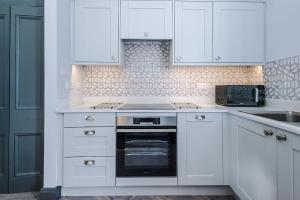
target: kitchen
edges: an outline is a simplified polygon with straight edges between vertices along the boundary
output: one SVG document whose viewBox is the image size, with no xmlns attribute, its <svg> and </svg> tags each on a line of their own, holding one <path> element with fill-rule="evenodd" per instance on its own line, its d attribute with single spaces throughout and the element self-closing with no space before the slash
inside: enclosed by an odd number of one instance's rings
<svg viewBox="0 0 300 200">
<path fill-rule="evenodd" d="M 58 199 L 88 198 L 169 199 L 230 199 L 253 200 L 300 200 L 300 67 L 299 28 L 298 23 L 300 3 L 295 0 L 237 0 L 231 1 L 217 0 L 43 0 L 44 23 L 44 68 L 43 113 L 44 119 L 42 135 L 38 137 L 43 148 L 34 151 L 43 152 L 43 163 L 40 170 L 16 167 L 17 177 L 33 176 L 28 185 L 33 184 L 33 180 L 43 180 L 35 184 L 34 188 L 42 187 L 38 195 L 39 200 Z M 8 188 L 15 188 L 14 192 L 30 192 L 21 182 L 17 184 L 11 182 Z M 10 12 L 18 12 L 13 6 Z M 23 144 L 32 144 L 25 140 Z"/>
</svg>

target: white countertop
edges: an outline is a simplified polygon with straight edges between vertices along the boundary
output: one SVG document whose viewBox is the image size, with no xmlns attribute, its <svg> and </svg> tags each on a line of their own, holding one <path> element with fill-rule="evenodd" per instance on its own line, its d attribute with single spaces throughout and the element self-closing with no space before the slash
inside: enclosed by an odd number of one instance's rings
<svg viewBox="0 0 300 200">
<path fill-rule="evenodd" d="M 287 131 L 295 133 L 300 135 L 300 123 L 290 123 L 282 122 L 257 116 L 245 113 L 238 111 L 255 111 L 259 112 L 264 111 L 283 111 L 283 109 L 279 109 L 274 107 L 229 107 L 220 106 L 212 104 L 200 105 L 202 107 L 199 109 L 188 109 L 166 110 L 128 110 L 106 109 L 99 109 L 99 110 L 89 108 L 93 105 L 83 104 L 81 105 L 67 108 L 59 109 L 56 111 L 61 114 L 68 113 L 124 113 L 132 112 L 137 113 L 188 113 L 186 112 L 193 113 L 208 113 L 210 112 L 227 113 L 245 118 L 258 122 L 277 128 Z"/>
</svg>

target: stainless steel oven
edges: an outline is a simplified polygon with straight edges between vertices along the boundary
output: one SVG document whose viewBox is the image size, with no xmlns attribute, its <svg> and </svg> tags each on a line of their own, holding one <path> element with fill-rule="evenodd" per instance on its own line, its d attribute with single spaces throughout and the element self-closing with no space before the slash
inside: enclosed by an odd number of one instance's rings
<svg viewBox="0 0 300 200">
<path fill-rule="evenodd" d="M 177 143 L 176 116 L 137 116 L 117 116 L 117 164 L 116 173 L 117 177 L 177 177 L 177 161 L 176 157 L 177 147 Z"/>
</svg>

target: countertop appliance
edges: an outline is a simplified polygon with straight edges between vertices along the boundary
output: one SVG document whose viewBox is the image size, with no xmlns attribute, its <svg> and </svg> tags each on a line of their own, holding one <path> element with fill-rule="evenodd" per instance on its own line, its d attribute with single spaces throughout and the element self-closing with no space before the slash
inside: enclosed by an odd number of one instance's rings
<svg viewBox="0 0 300 200">
<path fill-rule="evenodd" d="M 167 104 L 168 103 L 164 104 L 124 104 L 117 109 L 119 110 L 176 110 L 176 108 L 171 104 Z"/>
<path fill-rule="evenodd" d="M 91 109 L 98 110 L 109 110 L 116 109 L 122 105 L 122 103 L 116 103 L 110 102 L 112 103 L 100 103 L 96 105 L 90 107 Z"/>
<path fill-rule="evenodd" d="M 263 85 L 217 85 L 216 88 L 216 103 L 220 105 L 226 106 L 237 107 L 255 107 L 264 106 L 265 104 L 265 86 Z"/>
<path fill-rule="evenodd" d="M 177 175 L 177 131 L 177 122 L 176 115 L 171 113 L 169 114 L 150 114 L 144 116 L 132 114 L 117 116 L 117 135 L 116 174 L 117 178 L 132 177 L 137 177 L 141 178 L 146 177 L 176 177 Z"/>
</svg>

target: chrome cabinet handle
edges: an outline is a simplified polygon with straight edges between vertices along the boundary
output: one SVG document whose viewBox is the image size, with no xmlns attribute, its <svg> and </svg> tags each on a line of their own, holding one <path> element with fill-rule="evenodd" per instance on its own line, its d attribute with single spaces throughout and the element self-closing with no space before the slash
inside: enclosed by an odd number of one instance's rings
<svg viewBox="0 0 300 200">
<path fill-rule="evenodd" d="M 274 133 L 273 130 L 269 129 L 268 130 L 264 130 L 264 135 L 267 136 L 273 136 Z"/>
<path fill-rule="evenodd" d="M 89 136 L 95 135 L 95 130 L 86 130 L 85 132 L 84 130 L 84 135 Z"/>
<path fill-rule="evenodd" d="M 206 118 L 206 116 L 204 115 L 199 115 L 195 116 L 195 119 L 198 120 L 205 120 Z"/>
<path fill-rule="evenodd" d="M 176 59 L 178 62 L 182 60 L 181 56 L 177 56 Z"/>
<path fill-rule="evenodd" d="M 84 116 L 84 117 L 86 121 L 93 121 L 97 118 L 95 116 L 87 115 Z"/>
<path fill-rule="evenodd" d="M 95 160 L 84 160 L 84 165 L 89 166 L 93 166 L 95 164 Z"/>
<path fill-rule="evenodd" d="M 279 134 L 281 135 L 277 135 L 276 137 L 278 141 L 287 141 L 287 136 L 284 134 Z"/>
<path fill-rule="evenodd" d="M 216 62 L 217 61 L 220 61 L 221 57 L 219 56 L 215 57 Z"/>
<path fill-rule="evenodd" d="M 147 32 L 145 32 L 144 35 L 147 39 L 149 37 L 149 33 Z"/>
</svg>

